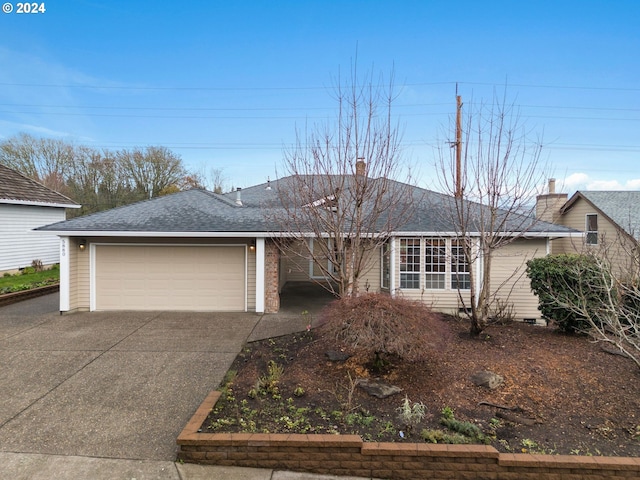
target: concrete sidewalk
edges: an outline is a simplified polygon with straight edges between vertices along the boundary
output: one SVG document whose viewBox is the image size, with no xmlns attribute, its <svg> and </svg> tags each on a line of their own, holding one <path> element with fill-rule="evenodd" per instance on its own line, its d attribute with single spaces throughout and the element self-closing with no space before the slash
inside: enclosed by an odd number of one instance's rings
<svg viewBox="0 0 640 480">
<path fill-rule="evenodd" d="M 341 477 L 265 469 L 233 467 L 207 466 L 174 463 L 169 461 L 156 461 L 96 458 L 88 457 L 6 453 L 0 452 L 0 470 L 2 478 L 10 478 L 14 480 L 76 480 L 80 479 L 101 480 L 210 480 L 214 479 L 239 480 L 358 480 L 354 477 Z"/>
</svg>

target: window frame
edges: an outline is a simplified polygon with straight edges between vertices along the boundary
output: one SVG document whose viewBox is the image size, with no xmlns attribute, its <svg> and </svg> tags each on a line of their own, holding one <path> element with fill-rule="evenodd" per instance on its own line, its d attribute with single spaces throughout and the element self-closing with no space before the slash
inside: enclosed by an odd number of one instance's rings
<svg viewBox="0 0 640 480">
<path fill-rule="evenodd" d="M 590 213 L 585 215 L 585 241 L 586 245 L 597 246 L 598 244 L 598 213 Z M 590 221 L 591 219 L 595 219 L 595 229 L 591 228 L 594 226 Z"/>
<path fill-rule="evenodd" d="M 447 252 L 447 238 L 428 237 L 423 239 L 425 243 L 424 252 L 424 284 L 426 290 L 446 290 L 448 257 Z"/>
<path fill-rule="evenodd" d="M 404 237 L 400 239 L 399 252 L 399 265 L 400 273 L 399 277 L 400 289 L 411 290 L 419 290 L 421 287 L 422 265 L 422 238 L 418 237 Z M 417 247 L 417 253 L 414 251 Z"/>
<path fill-rule="evenodd" d="M 459 245 L 463 242 L 469 243 L 471 239 L 465 239 L 451 238 L 451 259 L 450 264 L 451 268 L 449 285 L 452 290 L 471 290 L 471 272 L 470 265 L 464 254 L 465 245 Z"/>
</svg>

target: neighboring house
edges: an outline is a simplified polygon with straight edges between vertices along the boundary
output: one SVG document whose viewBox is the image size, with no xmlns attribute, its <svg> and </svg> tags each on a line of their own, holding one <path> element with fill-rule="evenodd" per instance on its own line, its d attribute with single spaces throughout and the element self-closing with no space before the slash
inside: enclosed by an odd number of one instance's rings
<svg viewBox="0 0 640 480">
<path fill-rule="evenodd" d="M 322 280 L 321 273 L 314 261 L 281 250 L 274 239 L 288 236 L 265 213 L 265 205 L 277 205 L 279 188 L 286 189 L 288 177 L 223 195 L 196 189 L 173 194 L 39 228 L 61 236 L 61 311 L 85 310 L 180 310 L 276 312 L 279 308 L 281 287 L 288 282 Z M 383 232 L 388 241 L 375 253 L 371 266 L 360 281 L 371 292 L 384 291 L 425 302 L 440 310 L 455 312 L 460 308 L 460 295 L 468 296 L 469 274 L 454 233 L 455 223 L 433 207 L 451 201 L 451 197 L 414 187 L 402 186 L 409 189 L 408 194 L 420 199 L 413 214 L 397 232 Z M 514 303 L 516 318 L 540 318 L 537 303 L 524 272 L 526 259 L 548 254 L 550 238 L 565 237 L 577 234 L 574 230 L 529 218 L 526 235 L 495 253 L 492 270 L 496 296 Z M 306 240 L 313 249 L 314 242 L 327 241 L 309 235 Z M 309 203 L 309 208 L 326 208 L 326 202 Z"/>
<path fill-rule="evenodd" d="M 593 252 L 606 256 L 618 274 L 628 272 L 634 267 L 633 255 L 638 255 L 638 242 L 640 238 L 640 191 L 577 191 L 569 200 L 567 194 L 555 193 L 555 182 L 551 179 L 549 194 L 539 196 L 537 204 L 537 216 L 542 219 L 577 230 L 584 232 L 583 238 L 562 238 L 552 242 L 551 253 Z"/>
<path fill-rule="evenodd" d="M 44 265 L 58 263 L 60 256 L 60 242 L 56 235 L 32 231 L 36 228 L 66 219 L 65 208 L 80 208 L 80 206 L 68 198 L 40 184 L 5 166 L 0 164 L 0 272 L 13 271 L 31 265 L 33 260 L 41 260 Z"/>
</svg>

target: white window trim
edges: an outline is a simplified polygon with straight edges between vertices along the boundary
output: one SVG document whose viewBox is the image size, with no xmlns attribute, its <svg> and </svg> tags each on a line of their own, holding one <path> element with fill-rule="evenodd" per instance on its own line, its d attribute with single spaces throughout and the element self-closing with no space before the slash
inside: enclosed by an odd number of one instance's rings
<svg viewBox="0 0 640 480">
<path fill-rule="evenodd" d="M 69 237 L 60 237 L 60 267 L 59 272 L 60 276 L 59 305 L 60 312 L 68 312 L 70 309 L 70 261 L 69 257 L 70 251 L 70 244 Z"/>
<path fill-rule="evenodd" d="M 256 285 L 255 289 L 256 303 L 256 313 L 264 313 L 265 307 L 265 238 L 256 238 Z M 248 302 L 245 299 L 245 309 Z M 245 281 L 247 276 L 245 275 Z M 246 286 L 244 290 L 247 290 Z M 247 263 L 245 259 L 245 264 Z"/>
<path fill-rule="evenodd" d="M 452 241 L 456 239 L 455 237 L 422 236 L 416 237 L 402 236 L 404 237 L 393 237 L 391 254 L 392 268 L 396 274 L 391 274 L 391 291 L 423 291 L 432 293 L 441 292 L 454 292 L 459 290 L 451 287 L 452 271 Z M 399 283 L 402 273 L 400 270 L 400 256 L 396 252 L 396 240 L 400 241 L 403 239 L 420 239 L 420 286 L 419 288 L 403 288 L 398 284 L 396 288 L 396 279 Z M 445 273 L 445 288 L 426 288 L 426 239 L 444 239 L 446 251 L 447 261 Z M 475 278 L 476 285 L 480 285 L 482 276 L 483 261 L 480 255 L 471 267 Z M 469 238 L 475 249 L 479 249 L 479 239 L 475 238 Z M 468 292 L 470 289 L 460 289 L 461 292 Z"/>
</svg>

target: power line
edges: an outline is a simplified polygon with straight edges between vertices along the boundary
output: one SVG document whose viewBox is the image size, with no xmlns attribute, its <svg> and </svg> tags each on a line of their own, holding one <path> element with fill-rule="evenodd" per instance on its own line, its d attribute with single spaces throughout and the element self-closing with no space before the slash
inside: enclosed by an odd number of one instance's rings
<svg viewBox="0 0 640 480">
<path fill-rule="evenodd" d="M 104 85 L 55 84 L 34 83 L 0 82 L 0 86 L 6 86 L 46 88 L 72 88 L 106 90 L 137 91 L 237 91 L 245 92 L 250 91 L 313 91 L 334 90 L 339 86 L 285 86 L 263 87 L 216 87 L 194 86 L 138 86 Z M 640 91 L 640 88 L 566 85 L 554 85 L 500 82 L 440 81 L 438 82 L 427 82 L 396 84 L 392 86 L 398 88 L 424 86 L 449 85 L 467 85 L 488 86 L 504 88 L 514 87 L 525 88 L 557 89 L 632 92 Z M 387 84 L 379 84 L 372 87 L 387 87 Z M 358 87 L 364 87 L 369 85 L 359 85 Z"/>
</svg>

